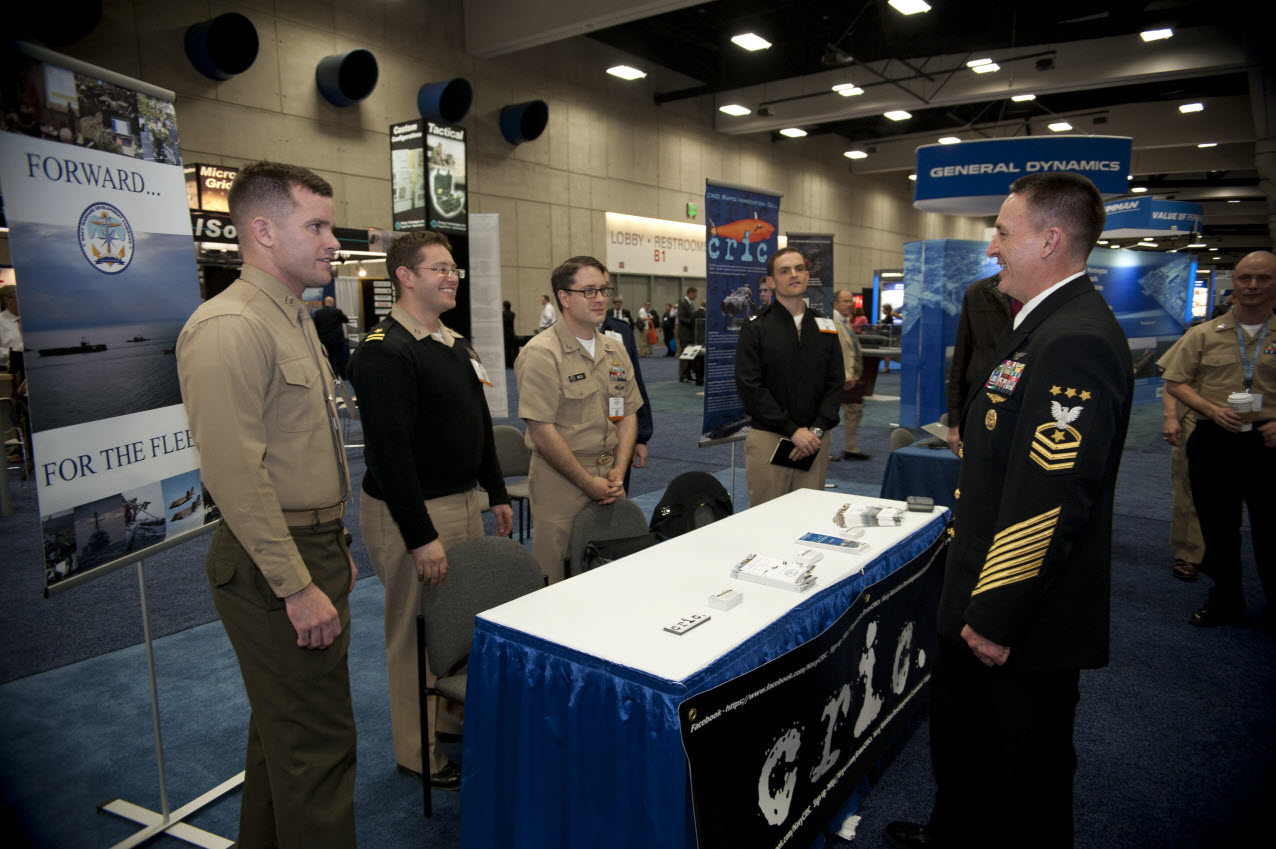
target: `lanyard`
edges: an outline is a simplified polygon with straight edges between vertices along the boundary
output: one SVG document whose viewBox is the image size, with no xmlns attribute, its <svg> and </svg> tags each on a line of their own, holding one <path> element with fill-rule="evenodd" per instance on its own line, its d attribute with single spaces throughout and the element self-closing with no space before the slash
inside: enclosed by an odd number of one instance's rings
<svg viewBox="0 0 1276 849">
<path fill-rule="evenodd" d="M 1244 338 L 1244 331 L 1239 321 L 1236 321 L 1236 329 L 1244 373 L 1244 384 L 1247 391 L 1251 388 L 1255 363 L 1249 359 L 1247 348 Z M 1256 338 L 1257 343 L 1255 361 L 1256 361 L 1263 341 L 1266 337 L 1270 318 L 1261 327 Z"/>
</svg>

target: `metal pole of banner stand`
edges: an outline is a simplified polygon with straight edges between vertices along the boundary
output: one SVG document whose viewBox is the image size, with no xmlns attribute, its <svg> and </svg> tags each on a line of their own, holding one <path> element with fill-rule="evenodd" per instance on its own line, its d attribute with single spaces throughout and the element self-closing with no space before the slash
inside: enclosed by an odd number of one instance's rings
<svg viewBox="0 0 1276 849">
<path fill-rule="evenodd" d="M 731 441 L 731 505 L 734 512 L 736 501 L 735 496 L 736 452 L 736 447 L 738 440 Z"/>
<path fill-rule="evenodd" d="M 229 849 L 235 845 L 233 841 L 194 827 L 182 822 L 186 817 L 242 784 L 244 776 L 243 771 L 175 811 L 170 812 L 167 790 L 152 636 L 143 559 L 137 562 L 145 649 L 160 789 L 161 809 L 158 813 L 118 798 L 103 802 L 97 809 L 128 819 L 146 827 L 131 837 L 114 845 L 111 849 L 127 849 L 145 842 L 161 832 L 205 849 Z"/>
</svg>

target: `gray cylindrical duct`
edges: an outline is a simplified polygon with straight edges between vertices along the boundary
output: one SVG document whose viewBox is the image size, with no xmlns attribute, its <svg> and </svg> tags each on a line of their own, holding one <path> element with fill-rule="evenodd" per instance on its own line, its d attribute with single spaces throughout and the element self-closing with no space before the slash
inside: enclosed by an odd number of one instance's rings
<svg viewBox="0 0 1276 849">
<path fill-rule="evenodd" d="M 192 25 L 185 33 L 185 52 L 190 62 L 202 75 L 218 81 L 225 81 L 251 67 L 258 53 L 259 43 L 257 32 L 251 21 L 244 15 L 232 12 L 221 15 L 213 19 Z"/>
<path fill-rule="evenodd" d="M 316 68 L 316 83 L 323 97 L 334 106 L 343 107 L 352 105 L 366 98 L 374 90 L 378 77 L 378 66 L 374 55 L 366 49 L 356 49 L 346 53 L 329 56 L 321 60 Z"/>
<path fill-rule="evenodd" d="M 515 145 L 538 138 L 546 127 L 548 118 L 548 106 L 544 101 L 535 100 L 507 106 L 500 111 L 499 123 L 502 134 L 506 140 Z"/>
</svg>

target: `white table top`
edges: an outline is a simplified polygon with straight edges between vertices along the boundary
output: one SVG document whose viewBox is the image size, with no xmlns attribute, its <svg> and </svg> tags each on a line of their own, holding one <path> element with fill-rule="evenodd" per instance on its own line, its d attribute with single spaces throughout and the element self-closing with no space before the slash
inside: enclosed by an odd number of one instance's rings
<svg viewBox="0 0 1276 849">
<path fill-rule="evenodd" d="M 751 552 L 785 559 L 802 551 L 796 537 L 807 532 L 838 533 L 831 519 L 844 503 L 905 507 L 902 502 L 810 490 L 801 490 L 481 613 L 478 618 L 670 681 L 684 681 L 819 592 L 855 574 L 888 548 L 930 522 L 945 521 L 947 511 L 940 507 L 933 513 L 905 513 L 901 527 L 866 528 L 860 540 L 872 546 L 864 555 L 822 550 L 824 557 L 813 569 L 818 583 L 803 594 L 730 578 L 731 567 Z M 728 588 L 744 594 L 741 603 L 729 610 L 710 609 L 706 598 Z M 679 636 L 662 629 L 692 613 L 710 614 L 711 620 Z"/>
</svg>

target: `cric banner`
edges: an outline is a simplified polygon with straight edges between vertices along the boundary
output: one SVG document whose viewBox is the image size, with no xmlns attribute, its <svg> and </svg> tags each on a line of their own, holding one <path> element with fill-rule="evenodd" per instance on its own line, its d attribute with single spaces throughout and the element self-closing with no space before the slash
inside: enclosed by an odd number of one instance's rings
<svg viewBox="0 0 1276 849">
<path fill-rule="evenodd" d="M 200 291 L 171 92 L 29 46 L 22 56 L 10 56 L 0 95 L 4 112 L 21 116 L 0 133 L 0 176 L 20 306 L 38 502 L 44 541 L 46 586 L 119 562 L 137 561 L 142 551 L 217 519 L 200 481 L 198 453 L 191 442 L 178 385 L 174 346 L 183 323 L 199 303 Z"/>
<path fill-rule="evenodd" d="M 760 280 L 765 276 L 767 259 L 776 250 L 780 194 L 706 180 L 705 209 L 709 222 L 706 235 L 706 342 L 704 407 L 701 446 L 742 439 L 747 432 L 749 421 L 735 387 L 734 366 L 739 328 L 756 314 L 761 304 L 758 288 Z"/>
<path fill-rule="evenodd" d="M 702 849 L 803 849 L 808 848 L 916 710 L 928 682 L 936 644 L 935 616 L 948 536 L 944 533 L 924 552 L 876 584 L 869 586 L 823 634 L 757 669 L 683 701 L 679 710 L 682 738 L 689 765 L 698 846 Z"/>
</svg>

